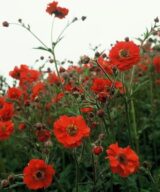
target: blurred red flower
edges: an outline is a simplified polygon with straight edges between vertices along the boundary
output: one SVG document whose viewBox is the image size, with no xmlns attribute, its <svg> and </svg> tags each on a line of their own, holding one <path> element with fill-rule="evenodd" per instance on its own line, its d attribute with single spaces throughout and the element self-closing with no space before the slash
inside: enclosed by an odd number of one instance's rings
<svg viewBox="0 0 160 192">
<path fill-rule="evenodd" d="M 90 129 L 87 125 L 85 121 L 81 115 L 77 116 L 73 116 L 69 117 L 70 116 L 62 115 L 64 116 L 60 116 L 60 118 L 54 122 L 53 130 L 54 134 L 58 141 L 64 145 L 66 147 L 76 147 L 80 145 L 84 137 L 88 137 L 90 133 Z"/>
<path fill-rule="evenodd" d="M 155 71 L 158 73 L 160 73 L 160 56 L 155 56 L 153 59 L 153 64 L 155 68 Z"/>
<path fill-rule="evenodd" d="M 23 93 L 21 89 L 14 87 L 10 88 L 9 88 L 7 92 L 7 97 L 11 99 L 17 100 L 21 97 Z"/>
<path fill-rule="evenodd" d="M 103 151 L 103 147 L 101 146 L 94 146 L 92 149 L 92 153 L 96 155 L 98 155 L 102 153 Z"/>
<path fill-rule="evenodd" d="M 0 121 L 0 140 L 4 140 L 8 139 L 13 132 L 14 130 L 14 125 L 12 121 L 4 121 L 6 122 Z"/>
<path fill-rule="evenodd" d="M 95 109 L 92 107 L 85 107 L 83 108 L 82 108 L 79 110 L 83 113 L 89 113 L 93 111 Z"/>
<path fill-rule="evenodd" d="M 98 64 L 103 68 L 106 73 L 112 75 L 113 73 L 113 66 L 110 61 L 106 60 L 101 56 L 97 59 Z"/>
<path fill-rule="evenodd" d="M 49 130 L 41 129 L 43 130 L 38 130 L 37 129 L 36 134 L 38 141 L 42 142 L 46 142 L 51 136 L 51 134 Z"/>
<path fill-rule="evenodd" d="M 29 69 L 27 65 L 22 64 L 19 68 L 16 66 L 14 67 L 13 71 L 10 71 L 9 74 L 12 78 L 19 80 L 20 78 L 20 77 L 21 72 L 25 71 L 24 72 L 28 70 Z"/>
<path fill-rule="evenodd" d="M 60 7 L 58 6 L 58 2 L 54 1 L 53 2 L 48 4 L 46 11 L 47 12 L 51 15 L 54 14 L 56 18 L 57 17 L 61 19 L 66 18 L 64 17 L 68 14 L 69 10 L 65 8 Z"/>
<path fill-rule="evenodd" d="M 40 189 L 42 188 L 46 188 L 51 185 L 52 181 L 52 178 L 55 173 L 55 171 L 51 165 L 46 164 L 44 160 L 38 159 L 32 159 L 24 169 L 23 171 L 24 177 L 23 181 L 27 186 L 29 189 L 34 190 Z"/>
<path fill-rule="evenodd" d="M 122 177 L 126 177 L 130 175 L 131 174 L 135 173 L 139 167 L 140 163 L 139 162 L 139 158 L 135 152 L 130 148 L 130 146 L 123 148 L 119 147 L 117 143 L 113 144 L 111 144 L 107 150 L 106 149 L 107 157 L 105 158 L 109 159 L 109 161 L 112 172 L 118 174 Z"/>
<path fill-rule="evenodd" d="M 109 58 L 112 64 L 116 67 L 121 71 L 125 71 L 130 69 L 132 66 L 140 61 L 140 51 L 139 47 L 133 42 L 131 41 L 125 42 L 127 41 L 120 41 L 122 42 L 117 42 L 115 46 L 112 47 L 109 53 Z"/>
<path fill-rule="evenodd" d="M 14 108 L 12 103 L 4 102 L 3 105 L 0 106 L 0 120 L 4 121 L 8 121 L 9 120 L 12 118 L 14 112 Z"/>
</svg>

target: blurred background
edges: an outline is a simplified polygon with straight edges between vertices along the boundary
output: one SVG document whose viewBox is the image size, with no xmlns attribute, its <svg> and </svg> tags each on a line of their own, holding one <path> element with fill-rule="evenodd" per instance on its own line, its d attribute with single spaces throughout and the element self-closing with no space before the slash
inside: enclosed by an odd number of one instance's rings
<svg viewBox="0 0 160 192">
<path fill-rule="evenodd" d="M 80 56 L 88 54 L 92 56 L 95 52 L 91 49 L 98 45 L 100 51 L 104 50 L 108 51 L 110 49 L 110 45 L 115 43 L 116 40 L 124 40 L 125 36 L 133 40 L 141 35 L 146 29 L 151 27 L 153 21 L 159 14 L 160 0 L 133 0 L 120 0 L 122 1 L 114 0 L 98 0 L 100 1 L 92 0 L 59 0 L 59 6 L 69 8 L 69 14 L 64 20 L 56 19 L 54 25 L 53 38 L 56 38 L 68 21 L 70 21 L 75 17 L 81 18 L 81 16 L 86 16 L 87 18 L 84 22 L 80 21 L 74 23 L 65 33 L 65 38 L 61 41 L 56 50 L 57 59 L 61 61 L 65 59 L 73 60 L 75 64 Z M 29 33 L 19 26 L 12 25 L 7 28 L 3 28 L 1 24 L 0 31 L 0 75 L 8 76 L 8 72 L 14 68 L 15 65 L 26 64 L 35 68 L 37 64 L 34 62 L 42 56 L 49 56 L 41 51 L 32 48 L 40 46 L 40 43 Z M 50 45 L 51 34 L 50 33 L 51 29 L 52 17 L 45 11 L 48 3 L 53 1 L 41 0 L 0 0 L 0 22 L 6 21 L 16 23 L 20 18 L 26 24 L 30 25 L 33 32 L 48 45 Z"/>
</svg>

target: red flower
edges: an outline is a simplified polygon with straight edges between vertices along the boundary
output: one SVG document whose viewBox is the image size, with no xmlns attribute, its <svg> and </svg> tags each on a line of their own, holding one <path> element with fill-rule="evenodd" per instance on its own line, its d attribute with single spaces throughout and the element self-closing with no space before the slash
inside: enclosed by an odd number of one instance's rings
<svg viewBox="0 0 160 192">
<path fill-rule="evenodd" d="M 32 97 L 33 99 L 39 95 L 39 94 L 44 92 L 45 90 L 45 83 L 41 82 L 39 82 L 33 86 L 32 89 Z"/>
<path fill-rule="evenodd" d="M 13 132 L 14 130 L 14 123 L 13 125 L 12 121 L 5 121 L 7 122 L 0 121 L 0 140 L 4 140 L 8 139 Z"/>
<path fill-rule="evenodd" d="M 23 171 L 24 177 L 23 181 L 27 186 L 29 189 L 34 190 L 40 189 L 42 188 L 46 188 L 51 185 L 52 181 L 52 178 L 55 173 L 55 171 L 51 165 L 46 164 L 44 160 L 36 159 L 32 159 L 24 169 Z"/>
<path fill-rule="evenodd" d="M 108 92 L 109 91 L 108 88 L 111 87 L 112 83 L 110 80 L 101 78 L 95 78 L 93 81 L 93 83 L 91 89 L 93 91 L 96 93 L 104 92 L 104 91 Z"/>
<path fill-rule="evenodd" d="M 98 64 L 103 68 L 106 73 L 112 75 L 113 73 L 113 66 L 110 61 L 104 60 L 104 59 L 101 55 L 97 60 Z"/>
<path fill-rule="evenodd" d="M 61 143 L 66 147 L 76 147 L 80 145 L 84 137 L 88 137 L 90 133 L 90 129 L 87 125 L 85 121 L 82 116 L 73 116 L 69 117 L 65 115 L 64 116 L 60 116 L 60 118 L 54 122 L 54 124 L 53 131 L 58 141 Z"/>
<path fill-rule="evenodd" d="M 30 84 L 32 84 L 32 83 L 37 81 L 40 77 L 41 73 L 39 71 L 31 69 L 27 69 L 29 70 L 22 71 L 20 74 L 20 86 L 25 87 Z"/>
<path fill-rule="evenodd" d="M 2 105 L 1 104 L 0 111 L 0 120 L 5 121 L 7 121 L 11 119 L 13 115 L 14 111 L 14 108 L 12 103 L 3 102 L 5 103 Z"/>
<path fill-rule="evenodd" d="M 95 153 L 93 154 L 98 155 L 103 152 L 103 147 L 101 146 L 94 146 L 92 149 L 92 153 Z"/>
<path fill-rule="evenodd" d="M 54 73 L 49 73 L 48 78 L 47 79 L 50 84 L 54 84 L 58 85 L 62 82 L 61 81 L 63 82 L 63 79 L 59 79 L 59 77 Z"/>
<path fill-rule="evenodd" d="M 153 58 L 153 62 L 155 69 L 155 71 L 158 73 L 160 73 L 160 56 L 156 56 Z"/>
<path fill-rule="evenodd" d="M 49 130 L 41 129 L 43 130 L 38 130 L 37 129 L 36 134 L 38 141 L 42 142 L 46 142 L 51 136 L 51 134 Z"/>
<path fill-rule="evenodd" d="M 18 129 L 21 131 L 22 131 L 26 128 L 26 124 L 25 123 L 21 123 L 18 125 Z"/>
<path fill-rule="evenodd" d="M 21 97 L 23 93 L 21 92 L 23 91 L 18 88 L 14 87 L 10 88 L 9 88 L 7 92 L 7 94 L 8 98 L 12 99 L 17 100 Z"/>
<path fill-rule="evenodd" d="M 126 177 L 130 175 L 131 174 L 135 173 L 139 167 L 139 158 L 135 152 L 130 148 L 130 146 L 123 148 L 119 147 L 117 143 L 115 144 L 111 144 L 107 150 L 106 151 L 107 155 L 107 159 L 109 159 L 110 166 L 113 173 L 117 173 L 118 174 L 122 177 Z"/>
<path fill-rule="evenodd" d="M 68 14 L 69 10 L 65 8 L 59 7 L 58 6 L 58 2 L 53 1 L 52 3 L 48 4 L 46 11 L 47 12 L 51 15 L 54 14 L 56 18 L 57 17 L 59 18 L 62 19 Z"/>
<path fill-rule="evenodd" d="M 63 96 L 64 98 L 64 93 L 60 92 L 62 93 L 57 94 L 54 98 L 53 97 L 51 103 L 53 104 L 59 102 L 61 99 L 62 101 Z"/>
<path fill-rule="evenodd" d="M 93 107 L 83 107 L 85 108 L 81 108 L 80 111 L 83 113 L 89 113 L 93 111 Z"/>
<path fill-rule="evenodd" d="M 23 72 L 24 70 L 24 72 L 28 70 L 28 66 L 26 65 L 21 65 L 19 69 L 17 66 L 16 66 L 13 71 L 10 71 L 9 74 L 12 78 L 14 78 L 18 80 L 20 79 L 20 75 L 22 71 Z"/>
<path fill-rule="evenodd" d="M 112 64 L 117 67 L 120 71 L 124 71 L 129 70 L 132 66 L 140 61 L 140 50 L 138 46 L 133 42 L 131 41 L 126 42 L 120 41 L 122 42 L 117 42 L 117 44 L 111 49 L 109 54 L 109 58 Z"/>
</svg>

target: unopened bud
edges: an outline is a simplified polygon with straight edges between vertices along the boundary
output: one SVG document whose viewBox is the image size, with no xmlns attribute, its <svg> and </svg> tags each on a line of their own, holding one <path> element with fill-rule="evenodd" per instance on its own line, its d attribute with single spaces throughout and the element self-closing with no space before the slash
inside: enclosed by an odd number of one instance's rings
<svg viewBox="0 0 160 192">
<path fill-rule="evenodd" d="M 9 23 L 6 21 L 5 20 L 2 24 L 3 27 L 9 27 Z"/>
</svg>

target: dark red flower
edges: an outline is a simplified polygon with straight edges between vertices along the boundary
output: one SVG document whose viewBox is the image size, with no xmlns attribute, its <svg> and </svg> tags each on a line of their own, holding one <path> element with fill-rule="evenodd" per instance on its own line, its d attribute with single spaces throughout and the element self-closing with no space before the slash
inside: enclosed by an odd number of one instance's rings
<svg viewBox="0 0 160 192">
<path fill-rule="evenodd" d="M 69 117 L 65 115 L 61 116 L 60 117 L 60 118 L 54 122 L 53 130 L 54 134 L 58 141 L 64 145 L 66 147 L 76 147 L 80 145 L 84 137 L 88 137 L 90 133 L 90 129 L 87 125 L 85 121 L 82 116 L 73 116 Z"/>
<path fill-rule="evenodd" d="M 159 73 L 160 73 L 160 56 L 155 56 L 153 59 L 153 64 L 156 72 Z"/>
<path fill-rule="evenodd" d="M 112 48 L 109 53 L 109 58 L 112 64 L 116 67 L 121 71 L 125 71 L 131 69 L 133 65 L 138 63 L 140 60 L 140 50 L 139 48 L 134 42 L 130 41 L 122 41 L 120 42 L 116 42 L 118 43 L 114 46 Z"/>
<path fill-rule="evenodd" d="M 51 134 L 49 130 L 41 129 L 43 130 L 38 130 L 37 129 L 36 134 L 38 141 L 42 142 L 46 142 L 51 136 Z"/>
<path fill-rule="evenodd" d="M 55 171 L 51 165 L 46 164 L 44 160 L 38 159 L 32 159 L 24 169 L 23 171 L 24 177 L 23 181 L 27 186 L 29 189 L 34 190 L 40 189 L 42 188 L 46 188 L 51 185 L 52 181 L 52 178 L 55 173 Z"/>
<path fill-rule="evenodd" d="M 12 121 L 4 121 L 6 122 L 0 121 L 0 140 L 4 140 L 8 139 L 13 132 L 14 130 L 14 125 Z"/>
<path fill-rule="evenodd" d="M 21 123 L 18 125 L 18 129 L 21 131 L 22 131 L 26 128 L 26 124 L 25 123 Z"/>
<path fill-rule="evenodd" d="M 98 155 L 103 152 L 103 147 L 101 146 L 94 146 L 92 149 L 92 153 L 96 155 Z"/>
<path fill-rule="evenodd" d="M 58 6 L 58 2 L 54 1 L 53 2 L 48 4 L 46 11 L 47 12 L 51 15 L 54 14 L 56 18 L 57 17 L 59 18 L 62 19 L 68 14 L 69 10 L 65 8 L 60 7 Z"/>
<path fill-rule="evenodd" d="M 112 172 L 118 174 L 122 177 L 126 177 L 130 175 L 131 174 L 135 173 L 139 167 L 140 163 L 139 162 L 139 158 L 135 152 L 130 148 L 130 146 L 123 148 L 119 147 L 117 143 L 113 144 L 111 144 L 106 151 L 107 155 L 107 157 L 105 158 L 109 159 L 109 161 Z"/>
</svg>

